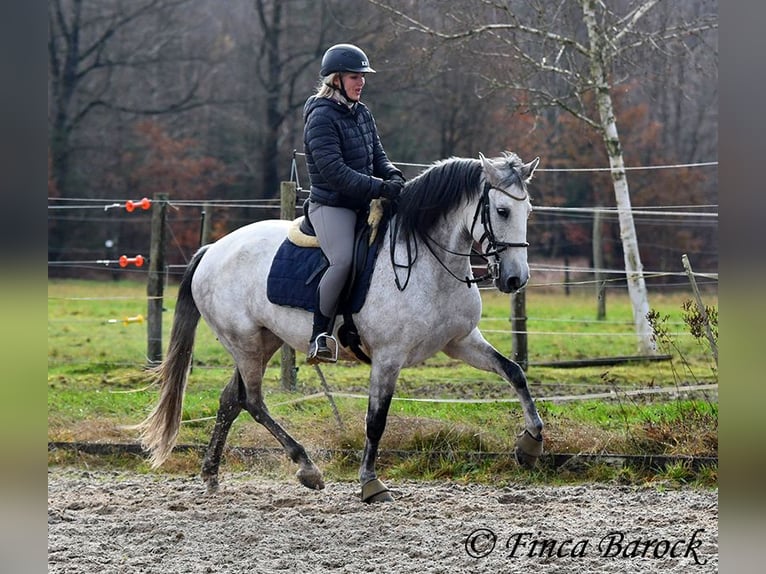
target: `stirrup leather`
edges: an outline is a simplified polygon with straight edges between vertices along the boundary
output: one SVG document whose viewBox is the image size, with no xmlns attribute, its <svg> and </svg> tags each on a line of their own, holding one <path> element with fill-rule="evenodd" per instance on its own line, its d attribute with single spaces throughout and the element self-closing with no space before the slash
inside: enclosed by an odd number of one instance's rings
<svg viewBox="0 0 766 574">
<path fill-rule="evenodd" d="M 338 356 L 338 342 L 332 334 L 323 331 L 311 342 L 307 356 L 307 363 L 314 364 L 321 362 L 336 363 Z M 327 344 L 332 342 L 332 347 Z"/>
</svg>

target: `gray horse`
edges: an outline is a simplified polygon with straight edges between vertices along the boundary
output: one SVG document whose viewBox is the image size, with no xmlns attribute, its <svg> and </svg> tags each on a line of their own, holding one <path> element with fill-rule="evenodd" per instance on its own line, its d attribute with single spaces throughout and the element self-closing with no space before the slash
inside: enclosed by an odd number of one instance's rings
<svg viewBox="0 0 766 574">
<path fill-rule="evenodd" d="M 515 154 L 506 152 L 499 158 L 453 158 L 437 162 L 407 183 L 398 201 L 397 210 L 383 237 L 385 248 L 377 259 L 364 306 L 352 317 L 371 363 L 365 445 L 359 474 L 364 502 L 391 501 L 392 497 L 375 472 L 375 461 L 400 369 L 419 363 L 441 351 L 474 367 L 497 374 L 513 385 L 524 411 L 525 427 L 516 441 L 515 457 L 523 465 L 532 467 L 542 452 L 542 423 L 521 368 L 490 345 L 477 328 L 483 304 L 470 265 L 471 248 L 477 244 L 487 262 L 488 276 L 499 290 L 508 294 L 525 287 L 529 278 L 526 233 L 531 206 L 526 187 L 540 159 L 525 163 Z M 311 313 L 300 309 L 272 304 L 267 297 L 267 278 L 274 255 L 287 235 L 290 221 L 265 220 L 242 227 L 196 253 L 180 284 L 167 357 L 157 370 L 160 386 L 159 402 L 145 420 L 134 428 L 140 429 L 142 445 L 150 452 L 153 468 L 162 464 L 174 448 L 181 420 L 183 397 L 191 362 L 196 328 L 201 315 L 235 361 L 235 371 L 222 393 L 215 427 L 203 462 L 202 475 L 210 492 L 217 490 L 221 455 L 230 427 L 243 408 L 271 432 L 298 466 L 297 479 L 309 489 L 324 488 L 323 475 L 301 446 L 270 415 L 262 396 L 262 380 L 268 361 L 285 342 L 295 349 L 305 349 L 311 330 Z"/>
</svg>

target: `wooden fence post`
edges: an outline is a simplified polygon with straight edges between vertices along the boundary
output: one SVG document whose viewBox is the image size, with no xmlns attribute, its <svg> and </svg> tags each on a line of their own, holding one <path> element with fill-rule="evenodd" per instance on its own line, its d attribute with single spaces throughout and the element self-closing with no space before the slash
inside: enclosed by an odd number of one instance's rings
<svg viewBox="0 0 766 574">
<path fill-rule="evenodd" d="M 690 282 L 692 288 L 699 314 L 703 320 L 707 337 L 717 366 L 718 364 L 718 351 L 717 344 L 713 336 L 708 315 L 705 306 L 702 301 L 700 293 L 687 254 L 682 254 L 682 263 Z"/>
<path fill-rule="evenodd" d="M 512 358 L 522 369 L 526 371 L 528 367 L 528 344 L 526 320 L 525 289 L 516 293 L 511 296 L 512 304 L 511 324 L 512 334 Z"/>
<path fill-rule="evenodd" d="M 168 194 L 164 193 L 156 193 L 153 198 L 152 205 L 151 229 L 147 293 L 148 302 L 147 321 L 147 358 L 150 365 L 159 364 L 162 360 L 162 317 L 164 289 L 166 217 Z"/>
<path fill-rule="evenodd" d="M 603 275 L 604 263 L 601 227 L 602 229 L 602 213 L 598 206 L 594 213 L 592 237 L 593 253 L 593 259 L 595 271 L 595 278 L 597 301 L 597 320 L 605 320 L 606 316 L 606 287 Z"/>
<path fill-rule="evenodd" d="M 204 202 L 201 212 L 200 239 L 199 243 L 200 247 L 210 243 L 211 231 L 212 208 L 209 202 Z"/>
<path fill-rule="evenodd" d="M 285 343 L 281 349 L 281 382 L 283 390 L 291 392 L 297 390 L 297 372 L 295 354 L 295 350 Z M 281 209 L 281 219 L 290 220 L 295 219 L 295 213 L 297 189 L 296 183 L 292 181 L 283 181 L 280 185 Z"/>
</svg>

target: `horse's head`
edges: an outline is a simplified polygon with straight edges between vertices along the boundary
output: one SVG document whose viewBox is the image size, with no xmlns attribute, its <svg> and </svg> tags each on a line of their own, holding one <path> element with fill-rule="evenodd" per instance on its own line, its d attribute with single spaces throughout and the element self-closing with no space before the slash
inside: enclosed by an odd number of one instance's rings
<svg viewBox="0 0 766 574">
<path fill-rule="evenodd" d="M 527 260 L 527 221 L 532 209 L 526 187 L 539 163 L 539 157 L 525 164 L 515 153 L 506 152 L 501 158 L 488 159 L 480 154 L 483 174 L 482 194 L 477 212 L 480 216 L 481 226 L 475 225 L 473 231 L 474 237 L 481 245 L 482 250 L 488 258 L 488 271 L 492 276 L 495 286 L 504 293 L 513 293 L 524 287 L 529 279 L 529 268 Z"/>
</svg>

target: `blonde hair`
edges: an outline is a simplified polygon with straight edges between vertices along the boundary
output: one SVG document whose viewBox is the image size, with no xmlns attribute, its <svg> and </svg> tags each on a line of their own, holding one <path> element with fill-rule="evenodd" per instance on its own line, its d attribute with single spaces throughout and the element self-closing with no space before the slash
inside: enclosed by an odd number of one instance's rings
<svg viewBox="0 0 766 574">
<path fill-rule="evenodd" d="M 315 95 L 317 97 L 327 98 L 331 98 L 337 89 L 333 84 L 335 77 L 339 75 L 336 71 L 326 76 L 321 77 L 319 82 L 317 85 Z"/>
</svg>

